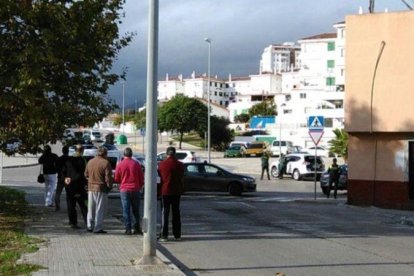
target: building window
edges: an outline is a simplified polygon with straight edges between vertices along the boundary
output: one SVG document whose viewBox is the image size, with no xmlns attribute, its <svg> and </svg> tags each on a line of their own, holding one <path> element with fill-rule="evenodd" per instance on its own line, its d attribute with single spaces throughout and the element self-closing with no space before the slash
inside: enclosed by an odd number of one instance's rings
<svg viewBox="0 0 414 276">
<path fill-rule="evenodd" d="M 222 105 L 222 101 L 220 101 L 220 105 Z"/>
<path fill-rule="evenodd" d="M 333 127 L 333 119 L 331 118 L 325 118 L 324 121 L 324 127 Z"/>
<path fill-rule="evenodd" d="M 341 57 L 344 57 L 344 48 L 341 48 Z"/>
<path fill-rule="evenodd" d="M 300 99 L 306 99 L 306 93 L 300 93 Z"/>
<path fill-rule="evenodd" d="M 214 95 L 217 96 L 217 91 L 216 92 L 215 90 Z"/>
<path fill-rule="evenodd" d="M 219 96 L 223 96 L 223 93 L 221 92 L 219 92 Z"/>
<path fill-rule="evenodd" d="M 335 77 L 329 77 L 327 78 L 326 79 L 326 85 L 329 86 L 334 86 L 335 84 Z"/>
<path fill-rule="evenodd" d="M 327 60 L 327 68 L 334 68 L 335 66 L 335 60 Z"/>
<path fill-rule="evenodd" d="M 330 51 L 335 51 L 335 42 L 328 42 L 327 46 L 327 50 Z"/>
</svg>

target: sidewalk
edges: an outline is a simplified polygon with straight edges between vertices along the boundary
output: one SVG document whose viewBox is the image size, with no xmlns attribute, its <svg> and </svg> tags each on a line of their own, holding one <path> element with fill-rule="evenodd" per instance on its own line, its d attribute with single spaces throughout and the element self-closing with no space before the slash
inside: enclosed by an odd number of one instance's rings
<svg viewBox="0 0 414 276">
<path fill-rule="evenodd" d="M 133 235 L 125 235 L 123 224 L 116 218 L 107 212 L 103 225 L 109 234 L 98 234 L 88 233 L 79 213 L 78 218 L 79 225 L 83 229 L 71 229 L 68 224 L 67 212 L 65 201 L 65 193 L 62 194 L 61 201 L 62 208 L 59 212 L 52 208 L 43 206 L 43 186 L 22 187 L 26 192 L 26 198 L 31 205 L 33 214 L 26 222 L 28 235 L 39 237 L 44 240 L 37 252 L 23 255 L 19 262 L 38 264 L 45 268 L 32 275 L 184 275 L 180 270 L 158 251 L 153 263 L 149 265 L 136 265 L 143 255 L 143 236 Z M 109 199 L 108 204 L 122 204 L 117 200 Z"/>
</svg>

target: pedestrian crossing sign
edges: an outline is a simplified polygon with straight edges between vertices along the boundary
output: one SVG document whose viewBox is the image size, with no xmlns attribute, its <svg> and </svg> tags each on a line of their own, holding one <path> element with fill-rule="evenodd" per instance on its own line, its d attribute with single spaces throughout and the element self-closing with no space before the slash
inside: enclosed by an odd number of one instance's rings
<svg viewBox="0 0 414 276">
<path fill-rule="evenodd" d="M 324 117 L 322 116 L 309 116 L 308 121 L 308 126 L 309 130 L 322 130 L 324 127 Z"/>
</svg>

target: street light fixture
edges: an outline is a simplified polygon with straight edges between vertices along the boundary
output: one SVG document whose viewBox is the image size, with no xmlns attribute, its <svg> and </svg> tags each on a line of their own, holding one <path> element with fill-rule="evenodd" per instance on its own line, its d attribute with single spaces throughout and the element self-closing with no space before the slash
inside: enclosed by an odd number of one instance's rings
<svg viewBox="0 0 414 276">
<path fill-rule="evenodd" d="M 210 99 L 210 73 L 211 53 L 211 39 L 209 38 L 205 38 L 204 41 L 208 43 L 208 74 L 207 93 L 207 106 L 208 110 L 207 115 L 207 143 L 208 159 L 208 163 L 211 163 L 211 131 L 210 112 L 211 108 Z"/>
</svg>

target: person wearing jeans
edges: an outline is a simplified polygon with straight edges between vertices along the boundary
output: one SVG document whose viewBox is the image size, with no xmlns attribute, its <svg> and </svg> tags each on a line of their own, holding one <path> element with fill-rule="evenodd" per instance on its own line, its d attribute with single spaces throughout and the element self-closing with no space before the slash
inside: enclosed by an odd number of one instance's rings
<svg viewBox="0 0 414 276">
<path fill-rule="evenodd" d="M 139 206 L 140 208 L 140 191 L 144 184 L 144 177 L 142 168 L 138 161 L 132 159 L 133 152 L 131 148 L 127 147 L 124 151 L 124 158 L 116 167 L 114 180 L 116 183 L 120 183 L 120 193 L 123 211 L 123 216 L 125 228 L 125 234 L 142 234 L 140 223 Z M 135 222 L 132 230 L 131 213 L 131 207 Z"/>
<path fill-rule="evenodd" d="M 42 168 L 45 180 L 45 206 L 49 207 L 53 207 L 55 192 L 57 181 L 57 168 L 58 156 L 51 151 L 51 147 L 45 144 L 43 153 L 40 157 L 38 161 L 42 166 Z"/>
</svg>

